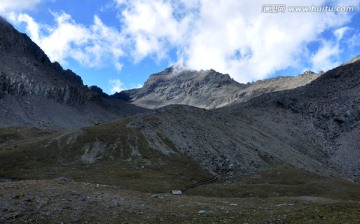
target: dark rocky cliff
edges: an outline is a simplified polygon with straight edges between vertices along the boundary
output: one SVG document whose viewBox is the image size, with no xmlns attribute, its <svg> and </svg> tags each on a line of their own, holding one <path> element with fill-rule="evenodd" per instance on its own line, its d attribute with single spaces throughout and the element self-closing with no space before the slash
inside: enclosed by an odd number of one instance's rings
<svg viewBox="0 0 360 224">
<path fill-rule="evenodd" d="M 50 61 L 46 54 L 26 35 L 19 32 L 10 24 L 4 19 L 0 17 L 0 127 L 15 126 L 29 126 L 45 128 L 65 129 L 81 127 L 100 123 L 121 117 L 131 115 L 145 111 L 145 110 L 129 104 L 121 99 L 108 97 L 99 87 L 88 87 L 84 85 L 81 77 L 70 70 L 64 70 L 59 63 Z"/>
<path fill-rule="evenodd" d="M 81 104 L 88 100 L 94 100 L 98 98 L 97 93 L 84 86 L 81 77 L 70 70 L 65 70 L 56 62 L 52 63 L 43 51 L 26 35 L 20 33 L 16 30 L 4 19 L 0 17 L 0 57 L 1 61 L 0 66 L 0 97 L 5 94 L 16 95 L 41 95 L 58 102 L 71 105 L 76 104 Z"/>
</svg>

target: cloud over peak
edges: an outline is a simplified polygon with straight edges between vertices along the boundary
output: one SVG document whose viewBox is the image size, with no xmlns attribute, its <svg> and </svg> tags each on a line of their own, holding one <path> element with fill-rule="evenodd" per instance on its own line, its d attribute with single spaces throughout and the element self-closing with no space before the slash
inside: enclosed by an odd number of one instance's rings
<svg viewBox="0 0 360 224">
<path fill-rule="evenodd" d="M 176 1 L 154 0 L 117 0 L 120 13 L 120 20 L 125 27 L 124 32 L 131 37 L 134 47 L 131 52 L 137 62 L 147 56 L 155 56 L 159 59 L 169 57 L 169 49 L 177 49 L 177 60 L 183 61 L 191 67 L 197 69 L 214 69 L 229 74 L 238 81 L 244 82 L 257 79 L 262 79 L 274 72 L 291 67 L 303 67 L 318 68 L 319 58 L 324 59 L 323 69 L 329 69 L 333 64 L 334 55 L 340 53 L 337 41 L 329 41 L 323 45 L 325 38 L 321 34 L 330 29 L 338 29 L 333 35 L 340 39 L 346 29 L 339 29 L 351 19 L 351 14 L 326 12 L 320 13 L 262 13 L 263 4 L 270 4 L 272 1 L 244 1 L 230 0 L 214 1 L 200 0 L 190 1 L 184 0 Z M 311 6 L 315 1 L 284 1 L 285 4 Z M 309 53 L 308 44 L 316 42 L 321 46 L 315 53 Z M 327 1 L 321 0 L 315 3 L 322 6 Z M 354 1 L 347 1 L 355 6 L 359 4 Z M 309 64 L 303 63 L 301 59 L 308 59 Z M 334 5 L 341 5 L 341 1 L 334 1 Z"/>
</svg>

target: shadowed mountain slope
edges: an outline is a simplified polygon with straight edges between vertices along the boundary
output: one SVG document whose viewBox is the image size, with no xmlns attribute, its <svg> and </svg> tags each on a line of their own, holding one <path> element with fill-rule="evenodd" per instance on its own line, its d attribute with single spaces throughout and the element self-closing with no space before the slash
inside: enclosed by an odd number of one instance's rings
<svg viewBox="0 0 360 224">
<path fill-rule="evenodd" d="M 261 130 L 270 132 L 278 139 L 322 163 L 335 168 L 344 175 L 353 180 L 359 180 L 360 172 L 360 163 L 358 159 L 360 156 L 360 142 L 358 137 L 360 132 L 360 61 L 355 59 L 327 72 L 308 85 L 291 90 L 271 93 L 253 99 L 243 104 L 239 104 L 218 111 L 222 114 L 228 113 L 247 120 L 252 123 L 256 124 Z"/>
<path fill-rule="evenodd" d="M 115 97 L 111 98 L 94 87 L 89 88 L 83 85 L 81 78 L 70 70 L 63 70 L 61 66 L 56 62 L 52 63 L 41 49 L 27 36 L 18 32 L 6 21 L 0 17 L 0 118 L 0 126 L 14 126 L 12 125 L 58 128 L 76 128 L 90 125 L 145 111 L 145 110 L 129 104 L 122 100 Z"/>
</svg>

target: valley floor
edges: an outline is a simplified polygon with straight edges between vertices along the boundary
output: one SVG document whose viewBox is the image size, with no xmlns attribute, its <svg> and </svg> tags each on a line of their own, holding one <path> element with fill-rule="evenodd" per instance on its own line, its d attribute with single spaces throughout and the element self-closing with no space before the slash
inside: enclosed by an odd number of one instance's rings
<svg viewBox="0 0 360 224">
<path fill-rule="evenodd" d="M 327 197 L 321 197 L 313 195 L 291 196 L 281 196 L 283 195 L 264 197 L 253 196 L 243 197 L 216 197 L 196 196 L 191 193 L 185 195 L 177 196 L 166 193 L 146 193 L 126 190 L 116 186 L 94 184 L 79 182 L 64 178 L 59 178 L 50 180 L 37 180 L 11 181 L 4 180 L 0 184 L 0 223 L 360 223 L 360 200 L 342 199 Z"/>
</svg>

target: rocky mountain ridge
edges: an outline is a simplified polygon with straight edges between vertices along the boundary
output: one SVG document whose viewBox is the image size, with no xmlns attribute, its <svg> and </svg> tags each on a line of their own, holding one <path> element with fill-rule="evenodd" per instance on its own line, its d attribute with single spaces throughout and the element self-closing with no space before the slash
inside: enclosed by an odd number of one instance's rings
<svg viewBox="0 0 360 224">
<path fill-rule="evenodd" d="M 4 19 L 0 17 L 0 115 L 2 118 L 0 121 L 0 127 L 19 125 L 65 129 L 81 127 L 115 119 L 121 117 L 140 112 L 146 110 L 130 105 L 121 99 L 110 97 L 103 93 L 100 88 L 84 86 L 81 77 L 70 70 L 65 70 L 56 62 L 52 63 L 43 51 L 26 35 L 19 32 L 10 24 Z"/>
<path fill-rule="evenodd" d="M 152 109 L 172 104 L 181 104 L 195 106 L 201 108 L 213 108 L 221 104 L 224 99 L 227 99 L 239 89 L 241 89 L 243 85 L 236 82 L 228 75 L 224 75 L 213 70 L 205 71 L 196 71 L 174 65 L 159 73 L 151 75 L 142 88 L 132 90 L 124 91 L 136 105 Z"/>
<path fill-rule="evenodd" d="M 269 92 L 280 91 L 294 88 L 308 84 L 317 78 L 321 75 L 308 71 L 300 75 L 292 77 L 288 76 L 272 78 L 258 81 L 253 83 L 243 84 L 239 83 L 234 80 L 227 74 L 222 74 L 213 70 L 203 71 L 196 71 L 182 66 L 174 65 L 159 73 L 151 75 L 142 88 L 124 91 L 121 93 L 127 95 L 134 104 L 143 107 L 151 109 L 173 104 L 178 104 L 194 106 L 200 108 L 211 109 L 218 108 L 241 102 L 245 102 L 253 98 Z"/>
<path fill-rule="evenodd" d="M 96 94 L 84 86 L 81 77 L 77 75 L 70 70 L 63 70 L 59 63 L 51 63 L 49 59 L 43 51 L 26 35 L 20 33 L 16 30 L 6 21 L 0 17 L 0 54 L 1 60 L 0 81 L 1 85 L 0 92 L 0 96 L 5 94 L 16 95 L 43 95 L 58 102 L 69 104 L 83 103 L 86 100 L 97 98 Z"/>
</svg>

